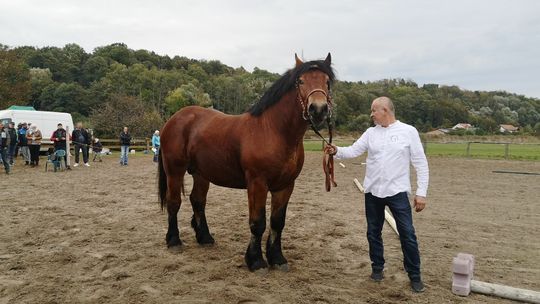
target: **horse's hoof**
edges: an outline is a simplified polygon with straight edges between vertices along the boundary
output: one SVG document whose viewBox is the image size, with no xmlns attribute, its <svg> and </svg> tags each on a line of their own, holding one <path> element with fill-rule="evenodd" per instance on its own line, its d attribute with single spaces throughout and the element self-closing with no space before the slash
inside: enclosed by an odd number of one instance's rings
<svg viewBox="0 0 540 304">
<path fill-rule="evenodd" d="M 205 237 L 204 237 L 199 240 L 198 241 L 199 244 L 203 246 L 211 246 L 215 244 L 215 242 L 214 238 L 210 235 L 209 235 Z"/>
<path fill-rule="evenodd" d="M 267 275 L 269 271 L 268 268 L 260 268 L 258 269 L 253 271 L 253 273 L 259 276 L 265 276 Z"/>
<path fill-rule="evenodd" d="M 287 263 L 279 265 L 272 265 L 273 268 L 282 272 L 287 272 L 289 271 L 289 267 Z"/>
</svg>

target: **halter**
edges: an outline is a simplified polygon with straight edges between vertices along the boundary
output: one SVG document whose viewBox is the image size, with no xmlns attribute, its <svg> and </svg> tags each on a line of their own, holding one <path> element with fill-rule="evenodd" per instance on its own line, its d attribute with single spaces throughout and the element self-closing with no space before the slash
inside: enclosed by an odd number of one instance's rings
<svg viewBox="0 0 540 304">
<path fill-rule="evenodd" d="M 295 86 L 297 93 L 297 100 L 301 108 L 302 112 L 302 117 L 304 120 L 309 122 L 311 128 L 327 145 L 331 145 L 332 141 L 333 134 L 333 130 L 331 120 L 333 109 L 333 105 L 331 93 L 330 89 L 328 93 L 321 89 L 315 89 L 311 91 L 307 95 L 305 99 L 302 98 L 299 87 L 299 79 L 296 80 Z M 315 127 L 313 122 L 312 117 L 309 113 L 308 108 L 308 103 L 309 97 L 313 94 L 318 92 L 322 93 L 326 97 L 328 109 L 328 113 L 326 121 L 327 123 L 329 134 L 329 140 L 327 141 L 320 133 Z M 332 186 L 336 187 L 337 185 L 334 179 L 334 166 L 333 155 L 327 154 L 326 150 L 323 159 L 323 170 L 325 174 L 325 183 L 326 191 L 329 192 Z"/>
</svg>

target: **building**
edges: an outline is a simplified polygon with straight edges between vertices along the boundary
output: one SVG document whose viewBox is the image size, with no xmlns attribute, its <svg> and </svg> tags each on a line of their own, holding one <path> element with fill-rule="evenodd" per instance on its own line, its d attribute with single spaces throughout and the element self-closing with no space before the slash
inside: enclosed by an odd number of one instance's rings
<svg viewBox="0 0 540 304">
<path fill-rule="evenodd" d="M 518 131 L 519 131 L 519 127 L 514 126 L 509 124 L 500 124 L 500 129 L 498 130 L 502 133 L 514 133 Z"/>
</svg>

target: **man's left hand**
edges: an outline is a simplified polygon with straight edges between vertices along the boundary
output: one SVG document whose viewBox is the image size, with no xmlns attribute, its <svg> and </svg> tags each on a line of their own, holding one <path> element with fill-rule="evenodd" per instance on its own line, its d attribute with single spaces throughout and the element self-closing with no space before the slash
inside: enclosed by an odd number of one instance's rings
<svg viewBox="0 0 540 304">
<path fill-rule="evenodd" d="M 414 207 L 416 212 L 420 212 L 425 208 L 427 200 L 426 201 L 426 197 L 416 195 L 414 199 Z"/>
</svg>

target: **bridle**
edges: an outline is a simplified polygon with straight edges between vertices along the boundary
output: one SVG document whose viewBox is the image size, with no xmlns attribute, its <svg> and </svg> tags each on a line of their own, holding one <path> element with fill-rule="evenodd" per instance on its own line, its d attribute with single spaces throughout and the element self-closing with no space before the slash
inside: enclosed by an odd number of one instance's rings
<svg viewBox="0 0 540 304">
<path fill-rule="evenodd" d="M 304 100 L 301 95 L 300 88 L 300 79 L 296 79 L 295 86 L 297 93 L 297 99 L 302 111 L 302 118 L 309 123 L 312 130 L 328 145 L 332 145 L 333 129 L 331 119 L 333 111 L 333 101 L 330 88 L 329 87 L 328 93 L 321 89 L 312 89 Z M 311 114 L 309 114 L 308 105 L 308 101 L 310 96 L 317 92 L 322 93 L 326 98 L 328 109 L 328 113 L 326 121 L 327 123 L 329 134 L 329 140 L 327 141 L 320 133 L 313 122 Z M 326 191 L 330 192 L 332 185 L 336 188 L 337 184 L 334 179 L 334 166 L 333 155 L 324 152 L 323 163 L 323 170 L 325 174 L 325 183 Z"/>
</svg>

